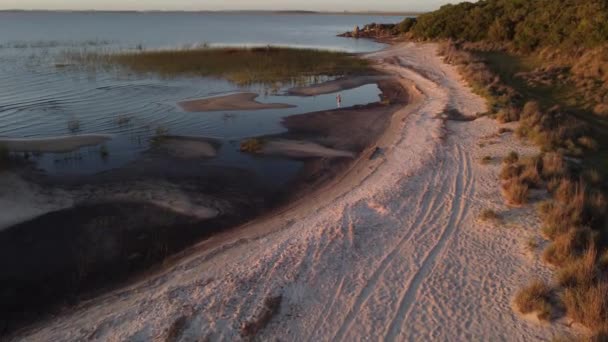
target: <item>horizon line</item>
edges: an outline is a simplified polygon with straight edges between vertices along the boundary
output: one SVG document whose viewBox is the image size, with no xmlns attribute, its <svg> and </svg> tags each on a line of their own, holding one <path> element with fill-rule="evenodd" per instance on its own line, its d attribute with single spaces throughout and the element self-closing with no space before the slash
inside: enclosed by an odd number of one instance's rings
<svg viewBox="0 0 608 342">
<path fill-rule="evenodd" d="M 133 9 L 118 10 L 80 9 L 0 9 L 0 12 L 65 12 L 84 13 L 88 12 L 117 13 L 200 13 L 259 13 L 310 14 L 374 14 L 397 15 L 419 15 L 428 12 L 426 11 L 399 11 L 371 10 L 349 11 L 326 11 L 304 10 L 282 10 L 260 9 L 256 10 L 252 9 L 222 10 L 131 10 Z"/>
</svg>

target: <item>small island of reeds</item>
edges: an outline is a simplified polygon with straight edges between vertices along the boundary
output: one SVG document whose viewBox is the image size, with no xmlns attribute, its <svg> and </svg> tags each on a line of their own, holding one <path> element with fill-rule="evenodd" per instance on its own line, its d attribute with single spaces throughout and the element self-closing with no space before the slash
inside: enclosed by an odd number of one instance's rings
<svg viewBox="0 0 608 342">
<path fill-rule="evenodd" d="M 269 46 L 250 48 L 220 48 L 208 47 L 192 49 L 129 51 L 125 52 L 90 52 L 86 51 L 74 52 L 67 52 L 64 57 L 72 64 L 100 67 L 124 67 L 131 71 L 139 73 L 157 73 L 165 77 L 184 76 L 198 76 L 223 78 L 240 85 L 244 85 L 257 83 L 298 82 L 309 77 L 322 76 L 344 76 L 371 72 L 370 62 L 348 53 L 323 50 L 280 47 Z"/>
</svg>

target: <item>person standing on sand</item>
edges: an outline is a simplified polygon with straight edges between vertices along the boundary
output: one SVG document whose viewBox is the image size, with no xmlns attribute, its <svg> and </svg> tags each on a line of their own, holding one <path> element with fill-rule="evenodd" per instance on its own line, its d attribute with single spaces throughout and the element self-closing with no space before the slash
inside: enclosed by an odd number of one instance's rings
<svg viewBox="0 0 608 342">
<path fill-rule="evenodd" d="M 339 92 L 336 97 L 337 103 L 337 107 L 340 108 L 341 108 L 342 98 L 341 94 Z"/>
</svg>

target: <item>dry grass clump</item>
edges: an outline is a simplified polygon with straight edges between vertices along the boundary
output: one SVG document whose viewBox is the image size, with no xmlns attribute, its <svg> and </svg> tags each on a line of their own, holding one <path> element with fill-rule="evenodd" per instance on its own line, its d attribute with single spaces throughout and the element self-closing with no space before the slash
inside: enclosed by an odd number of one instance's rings
<svg viewBox="0 0 608 342">
<path fill-rule="evenodd" d="M 520 182 L 516 178 L 508 181 L 503 184 L 503 193 L 508 203 L 512 205 L 522 205 L 527 203 L 529 195 L 529 186 Z"/>
<path fill-rule="evenodd" d="M 483 221 L 492 221 L 496 222 L 501 220 L 501 216 L 495 211 L 491 209 L 485 209 L 480 213 L 479 218 Z"/>
<path fill-rule="evenodd" d="M 264 302 L 263 307 L 256 313 L 252 319 L 244 323 L 241 328 L 241 336 L 251 338 L 256 336 L 259 332 L 265 328 L 273 317 L 279 312 L 282 300 L 282 296 L 278 295 L 280 296 L 267 297 Z"/>
<path fill-rule="evenodd" d="M 576 321 L 595 331 L 603 330 L 608 327 L 608 282 L 605 280 L 597 282 L 592 282 L 591 285 L 583 286 L 566 287 L 561 295 L 561 299 L 566 310 L 567 315 Z"/>
<path fill-rule="evenodd" d="M 590 229 L 571 229 L 564 233 L 557 234 L 550 245 L 546 249 L 543 254 L 543 260 L 548 263 L 557 266 L 563 266 L 581 256 L 588 247 L 594 245 L 595 235 Z"/>
<path fill-rule="evenodd" d="M 520 125 L 516 131 L 517 135 L 522 138 L 526 138 L 532 141 L 544 151 L 561 151 L 566 154 L 576 156 L 581 156 L 584 150 L 594 146 L 594 140 L 586 135 L 590 130 L 587 124 L 574 116 L 564 111 L 558 105 L 546 111 L 540 111 L 538 104 L 534 102 L 530 102 L 525 105 L 521 115 Z"/>
<path fill-rule="evenodd" d="M 537 157 L 533 157 L 531 158 L 525 158 L 520 161 L 520 164 L 522 168 L 521 174 L 519 176 L 519 182 L 523 183 L 527 185 L 531 188 L 540 188 L 542 184 L 541 173 L 542 167 L 541 160 Z"/>
<path fill-rule="evenodd" d="M 486 165 L 490 164 L 493 160 L 493 157 L 489 156 L 484 156 L 480 161 L 480 162 L 482 165 Z"/>
<path fill-rule="evenodd" d="M 500 109 L 496 115 L 496 118 L 498 122 L 503 123 L 507 123 L 512 122 L 519 121 L 520 117 L 520 109 L 514 106 L 510 106 Z"/>
<path fill-rule="evenodd" d="M 597 250 L 593 247 L 591 247 L 586 250 L 582 256 L 567 263 L 558 271 L 557 276 L 558 283 L 564 287 L 589 286 L 600 277 L 599 269 L 596 264 L 597 256 Z"/>
<path fill-rule="evenodd" d="M 524 314 L 536 313 L 539 319 L 547 321 L 551 319 L 553 315 L 553 308 L 552 301 L 553 291 L 551 287 L 541 280 L 535 280 L 527 286 L 519 291 L 515 297 L 514 303 L 520 312 Z"/>
<path fill-rule="evenodd" d="M 549 152 L 542 155 L 542 176 L 546 179 L 550 179 L 556 177 L 563 177 L 568 173 L 567 166 L 562 154 L 555 152 Z"/>
<path fill-rule="evenodd" d="M 503 167 L 499 176 L 501 180 L 510 180 L 514 178 L 517 178 L 522 173 L 522 169 L 521 165 L 512 163 L 510 164 L 505 164 Z"/>
<path fill-rule="evenodd" d="M 261 151 L 264 145 L 264 141 L 262 139 L 256 138 L 252 138 L 244 140 L 243 140 L 240 145 L 240 151 L 245 152 L 253 153 L 257 153 Z"/>
<path fill-rule="evenodd" d="M 511 151 L 503 160 L 504 163 L 509 164 L 513 164 L 519 161 L 519 156 L 517 152 L 513 151 Z"/>
</svg>

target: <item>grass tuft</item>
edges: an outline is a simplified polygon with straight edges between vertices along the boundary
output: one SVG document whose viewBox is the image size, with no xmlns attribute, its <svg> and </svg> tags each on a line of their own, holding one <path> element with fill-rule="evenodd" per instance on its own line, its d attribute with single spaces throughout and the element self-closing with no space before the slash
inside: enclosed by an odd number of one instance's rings
<svg viewBox="0 0 608 342">
<path fill-rule="evenodd" d="M 479 218 L 483 221 L 490 221 L 497 222 L 501 220 L 501 216 L 495 211 L 491 209 L 485 209 L 480 213 Z"/>
<path fill-rule="evenodd" d="M 522 205 L 527 203 L 529 195 L 529 189 L 528 185 L 522 183 L 515 180 L 508 180 L 503 186 L 503 192 L 506 199 L 509 204 L 514 205 Z"/>
<path fill-rule="evenodd" d="M 240 151 L 243 152 L 253 153 L 257 153 L 261 151 L 264 145 L 264 141 L 262 139 L 258 138 L 252 138 L 244 140 L 243 140 L 240 145 Z"/>
<path fill-rule="evenodd" d="M 551 299 L 553 292 L 552 288 L 550 287 L 544 282 L 540 280 L 535 280 L 527 286 L 519 291 L 514 299 L 514 303 L 520 312 L 524 314 L 536 313 L 538 318 L 541 320 L 550 321 L 553 315 L 553 306 L 551 303 Z"/>
<path fill-rule="evenodd" d="M 273 317 L 279 312 L 282 300 L 282 296 L 277 296 L 273 297 L 267 297 L 264 301 L 263 307 L 256 313 L 252 319 L 244 323 L 241 328 L 241 337 L 254 338 L 259 332 L 265 328 Z"/>
</svg>

